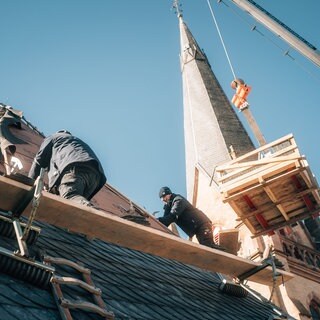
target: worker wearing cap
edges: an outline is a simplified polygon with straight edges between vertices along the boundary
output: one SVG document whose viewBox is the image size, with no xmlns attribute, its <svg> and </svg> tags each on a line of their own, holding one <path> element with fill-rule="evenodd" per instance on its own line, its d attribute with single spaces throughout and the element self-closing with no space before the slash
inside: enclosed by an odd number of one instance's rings
<svg viewBox="0 0 320 320">
<path fill-rule="evenodd" d="M 84 205 L 92 206 L 90 200 L 102 187 L 106 181 L 104 172 L 99 160 L 91 148 L 84 142 L 80 139 L 76 137 L 66 130 L 61 130 L 56 133 L 46 138 L 41 145 L 39 150 L 34 159 L 29 173 L 29 177 L 35 179 L 39 174 L 41 168 L 47 169 L 49 184 L 49 191 L 60 195 L 61 197 L 73 200 Z"/>
<path fill-rule="evenodd" d="M 175 223 L 191 238 L 196 235 L 198 242 L 203 245 L 213 248 L 221 250 L 226 250 L 219 246 L 214 243 L 213 238 L 212 222 L 203 212 L 196 208 L 188 201 L 182 196 L 178 194 L 174 194 L 169 187 L 162 187 L 159 192 L 159 196 L 161 200 L 165 203 L 164 208 L 164 213 L 163 217 L 157 218 L 161 223 L 168 227 L 171 223 Z"/>
</svg>

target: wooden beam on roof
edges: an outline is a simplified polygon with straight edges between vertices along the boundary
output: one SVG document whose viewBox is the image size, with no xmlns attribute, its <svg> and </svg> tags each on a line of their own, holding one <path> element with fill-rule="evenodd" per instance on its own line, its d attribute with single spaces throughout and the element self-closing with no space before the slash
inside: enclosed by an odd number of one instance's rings
<svg viewBox="0 0 320 320">
<path fill-rule="evenodd" d="M 97 209 L 91 208 L 46 192 L 43 193 L 35 220 L 51 224 L 78 233 L 83 234 L 91 238 L 95 238 L 134 250 L 138 250 L 142 252 L 188 264 L 209 271 L 222 273 L 234 277 L 236 277 L 260 266 L 259 263 L 249 260 L 218 250 L 206 247 L 158 230 L 131 222 L 116 216 Z M 4 211 L 10 211 L 25 197 L 31 187 L 8 178 L 0 176 L 0 209 Z M 272 267 L 267 267 L 256 273 L 250 276 L 248 280 L 270 286 L 273 284 L 272 274 Z M 292 274 L 286 271 L 278 270 L 281 276 L 276 279 L 278 285 L 293 278 Z M 23 213 L 26 217 L 30 212 L 30 206 Z"/>
</svg>

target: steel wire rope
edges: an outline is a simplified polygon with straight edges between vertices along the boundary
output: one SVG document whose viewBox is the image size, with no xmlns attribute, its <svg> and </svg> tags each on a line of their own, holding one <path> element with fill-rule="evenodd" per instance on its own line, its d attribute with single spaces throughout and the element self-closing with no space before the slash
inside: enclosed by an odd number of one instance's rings
<svg viewBox="0 0 320 320">
<path fill-rule="evenodd" d="M 213 11 L 209 0 L 207 0 L 208 5 L 214 22 L 219 36 L 221 42 L 225 53 L 230 67 L 231 71 L 233 75 L 234 79 L 236 79 L 236 76 L 227 50 L 219 27 Z"/>
</svg>

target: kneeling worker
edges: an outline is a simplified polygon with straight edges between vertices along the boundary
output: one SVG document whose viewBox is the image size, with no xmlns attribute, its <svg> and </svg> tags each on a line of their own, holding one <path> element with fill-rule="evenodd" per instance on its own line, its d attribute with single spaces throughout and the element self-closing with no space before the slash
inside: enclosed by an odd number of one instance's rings
<svg viewBox="0 0 320 320">
<path fill-rule="evenodd" d="M 215 244 L 213 238 L 212 222 L 210 220 L 203 212 L 196 208 L 186 199 L 180 195 L 172 193 L 169 187 L 162 187 L 159 192 L 159 196 L 162 201 L 165 202 L 164 209 L 164 216 L 157 219 L 167 227 L 174 222 L 190 237 L 196 236 L 199 243 L 205 246 L 225 251 L 223 247 Z"/>
<path fill-rule="evenodd" d="M 56 133 L 46 138 L 41 145 L 39 150 L 34 159 L 29 173 L 29 177 L 34 179 L 39 175 L 41 167 L 47 169 L 48 173 L 49 187 L 49 191 L 59 195 L 64 198 L 69 199 L 88 206 L 93 206 L 90 200 L 102 187 L 106 181 L 106 178 L 103 169 L 99 160 L 91 148 L 84 142 L 65 130 L 61 130 Z"/>
</svg>

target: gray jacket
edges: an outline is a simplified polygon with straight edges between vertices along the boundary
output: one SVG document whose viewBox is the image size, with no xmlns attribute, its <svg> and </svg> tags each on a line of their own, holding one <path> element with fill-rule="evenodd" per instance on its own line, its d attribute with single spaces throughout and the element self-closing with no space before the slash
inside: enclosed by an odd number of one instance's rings
<svg viewBox="0 0 320 320">
<path fill-rule="evenodd" d="M 91 197 L 93 197 L 95 193 L 99 191 L 106 181 L 106 178 L 100 162 L 95 154 L 89 146 L 80 139 L 67 132 L 58 132 L 46 138 L 41 145 L 39 150 L 34 159 L 28 175 L 31 178 L 35 179 L 40 173 L 40 169 L 43 168 L 47 169 L 49 182 L 49 190 L 58 185 L 59 185 L 63 172 L 72 165 L 79 165 L 92 166 L 100 172 L 100 177 L 99 186 L 95 191 Z"/>
</svg>

